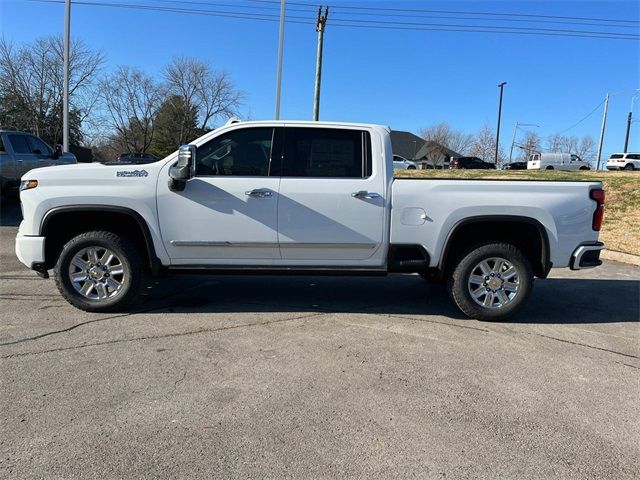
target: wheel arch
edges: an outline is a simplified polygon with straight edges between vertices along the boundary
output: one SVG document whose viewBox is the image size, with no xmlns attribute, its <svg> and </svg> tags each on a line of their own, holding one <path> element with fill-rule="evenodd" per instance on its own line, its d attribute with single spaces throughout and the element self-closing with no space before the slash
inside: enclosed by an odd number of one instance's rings
<svg viewBox="0 0 640 480">
<path fill-rule="evenodd" d="M 513 215 L 482 215 L 468 218 L 461 220 L 454 225 L 447 234 L 437 267 L 443 275 L 450 268 L 453 261 L 466 249 L 477 243 L 488 240 L 503 241 L 509 242 L 520 248 L 530 261 L 535 275 L 540 278 L 546 278 L 552 266 L 550 258 L 550 246 L 548 232 L 544 226 L 539 220 L 528 217 Z M 527 235 L 535 232 L 535 242 L 527 242 L 531 239 Z M 526 228 L 519 230 L 508 229 L 515 226 Z"/>
<path fill-rule="evenodd" d="M 157 255 L 149 225 L 139 212 L 127 207 L 108 205 L 69 205 L 51 208 L 42 218 L 38 234 L 45 237 L 45 265 L 50 268 L 54 262 L 65 242 L 77 234 L 87 230 L 109 229 L 129 235 L 143 251 L 144 255 L 152 272 L 156 273 L 160 267 L 161 263 Z M 102 213 L 102 217 L 93 218 L 89 216 Z"/>
</svg>

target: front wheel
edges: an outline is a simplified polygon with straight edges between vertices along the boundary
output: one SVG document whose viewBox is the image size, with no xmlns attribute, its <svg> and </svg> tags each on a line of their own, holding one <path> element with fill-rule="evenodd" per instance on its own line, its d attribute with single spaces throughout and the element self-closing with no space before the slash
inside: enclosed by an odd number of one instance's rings
<svg viewBox="0 0 640 480">
<path fill-rule="evenodd" d="M 468 316 L 480 320 L 496 321 L 503 320 L 517 313 L 525 304 L 531 292 L 533 284 L 533 275 L 530 263 L 520 250 L 511 244 L 493 242 L 478 245 L 464 255 L 456 267 L 453 274 L 448 283 L 448 287 L 450 295 L 460 310 Z"/>
<path fill-rule="evenodd" d="M 548 166 L 547 165 L 546 170 L 554 170 L 554 167 L 552 166 Z"/>
<path fill-rule="evenodd" d="M 89 231 L 72 238 L 64 247 L 54 269 L 56 285 L 64 298 L 72 305 L 82 310 L 93 312 L 110 312 L 124 309 L 137 295 L 141 286 L 143 274 L 143 266 L 140 254 L 132 244 L 118 234 L 104 231 Z"/>
</svg>

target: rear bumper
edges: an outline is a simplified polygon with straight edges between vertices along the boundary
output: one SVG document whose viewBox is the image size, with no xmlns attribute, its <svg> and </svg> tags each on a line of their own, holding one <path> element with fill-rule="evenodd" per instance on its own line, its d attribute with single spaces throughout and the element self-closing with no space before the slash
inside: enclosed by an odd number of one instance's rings
<svg viewBox="0 0 640 480">
<path fill-rule="evenodd" d="M 618 170 L 623 167 L 625 166 L 623 165 L 622 167 L 617 165 L 606 165 L 606 168 L 609 170 Z"/>
<path fill-rule="evenodd" d="M 19 235 L 16 237 L 15 248 L 15 252 L 19 260 L 26 266 L 31 269 L 35 269 L 36 265 L 44 263 L 45 257 L 45 237 L 35 236 L 27 236 Z"/>
<path fill-rule="evenodd" d="M 600 253 L 605 247 L 604 243 L 600 242 L 594 242 L 592 243 L 585 244 L 576 248 L 572 255 L 570 263 L 570 268 L 573 270 L 577 270 L 596 267 L 602 264 L 600 258 Z"/>
</svg>

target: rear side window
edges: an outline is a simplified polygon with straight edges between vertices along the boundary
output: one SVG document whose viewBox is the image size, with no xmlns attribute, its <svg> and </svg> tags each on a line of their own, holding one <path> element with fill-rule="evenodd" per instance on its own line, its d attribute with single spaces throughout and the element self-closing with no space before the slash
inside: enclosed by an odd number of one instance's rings
<svg viewBox="0 0 640 480">
<path fill-rule="evenodd" d="M 285 129 L 284 152 L 282 170 L 282 176 L 295 177 L 330 178 L 365 178 L 371 175 L 371 140 L 369 132 L 358 130 L 319 128 L 289 127 Z"/>
<path fill-rule="evenodd" d="M 7 137 L 13 149 L 14 153 L 19 154 L 27 154 L 31 153 L 29 146 L 26 139 L 26 135 L 16 134 L 8 134 Z"/>
<path fill-rule="evenodd" d="M 638 160 L 640 159 L 640 154 L 628 154 L 627 157 L 627 159 Z"/>
</svg>

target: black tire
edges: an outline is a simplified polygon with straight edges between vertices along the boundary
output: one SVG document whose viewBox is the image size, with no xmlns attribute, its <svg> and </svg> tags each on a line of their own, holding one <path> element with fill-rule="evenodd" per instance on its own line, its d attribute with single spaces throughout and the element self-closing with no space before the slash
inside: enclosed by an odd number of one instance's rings
<svg viewBox="0 0 640 480">
<path fill-rule="evenodd" d="M 554 167 L 552 166 L 548 166 L 544 169 L 547 170 L 554 170 Z"/>
<path fill-rule="evenodd" d="M 412 165 L 410 165 L 406 168 L 409 170 L 416 170 L 416 167 Z"/>
<path fill-rule="evenodd" d="M 591 169 L 588 167 L 580 167 L 579 171 L 580 170 L 583 171 L 587 171 Z"/>
<path fill-rule="evenodd" d="M 530 263 L 520 250 L 511 244 L 496 242 L 486 242 L 476 246 L 463 255 L 449 280 L 447 285 L 450 296 L 461 311 L 466 315 L 477 320 L 494 321 L 505 320 L 519 311 L 526 303 L 533 287 L 533 275 Z M 517 273 L 519 284 L 513 297 L 502 306 L 486 307 L 479 304 L 473 299 L 469 285 L 471 276 L 478 265 L 483 261 L 495 257 L 502 258 L 511 264 Z M 495 298 L 492 292 L 491 299 Z"/>
<path fill-rule="evenodd" d="M 144 267 L 140 253 L 126 238 L 112 232 L 102 231 L 89 231 L 72 238 L 63 248 L 54 269 L 55 281 L 58 288 L 63 297 L 72 305 L 82 310 L 90 312 L 111 312 L 124 310 L 137 296 L 141 287 L 144 274 Z M 107 298 L 89 298 L 76 290 L 70 277 L 74 257 L 82 251 L 94 247 L 99 251 L 107 249 L 114 253 L 118 262 L 118 267 L 122 267 L 123 272 L 122 277 L 117 277 L 120 282 L 120 287 L 116 290 L 111 292 Z M 82 281 L 82 286 L 89 281 Z M 114 281 L 117 274 L 113 273 Z M 96 296 L 99 290 L 95 288 Z M 101 281 L 107 282 L 107 278 Z"/>
<path fill-rule="evenodd" d="M 626 164 L 624 168 L 624 170 L 631 171 L 635 170 L 634 169 L 634 165 L 632 164 Z"/>
</svg>

